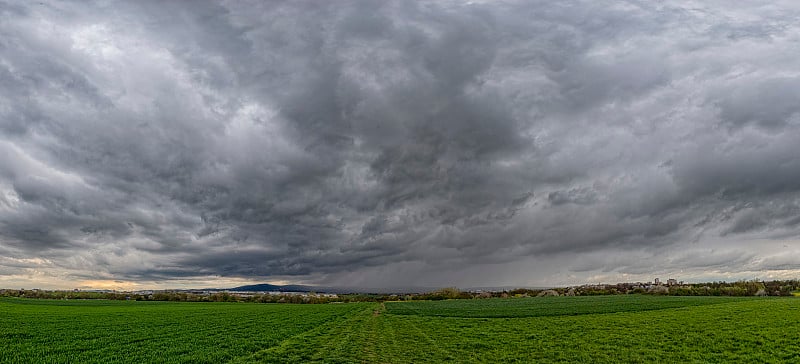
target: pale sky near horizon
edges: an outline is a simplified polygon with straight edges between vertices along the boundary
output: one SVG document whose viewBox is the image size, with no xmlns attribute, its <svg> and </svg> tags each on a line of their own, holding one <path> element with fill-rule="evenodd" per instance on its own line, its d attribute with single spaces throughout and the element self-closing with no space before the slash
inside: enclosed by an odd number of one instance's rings
<svg viewBox="0 0 800 364">
<path fill-rule="evenodd" d="M 687 281 L 800 278 L 800 3 L 793 1 L 214 1 L 0 1 L 0 288 L 113 288 L 222 287 L 261 282 L 363 287 L 422 286 L 546 286 L 675 278 Z"/>
</svg>

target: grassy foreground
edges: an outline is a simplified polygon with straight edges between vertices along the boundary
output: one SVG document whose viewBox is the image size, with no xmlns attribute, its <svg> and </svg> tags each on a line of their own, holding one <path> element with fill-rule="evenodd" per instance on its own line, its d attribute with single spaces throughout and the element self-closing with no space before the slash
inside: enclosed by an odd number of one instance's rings
<svg viewBox="0 0 800 364">
<path fill-rule="evenodd" d="M 86 301 L 0 300 L 0 363 L 59 362 L 236 362 L 414 363 L 427 362 L 510 362 L 665 363 L 750 362 L 771 363 L 800 362 L 800 298 L 659 297 L 630 295 L 618 296 L 469 300 L 367 304 L 288 305 L 203 303 L 161 303 Z"/>
<path fill-rule="evenodd" d="M 83 300 L 59 301 L 55 300 L 0 299 L 0 363 L 220 363 L 276 345 L 293 336 L 323 327 L 328 323 L 364 310 L 369 304 L 327 305 L 141 302 L 129 301 Z"/>
</svg>

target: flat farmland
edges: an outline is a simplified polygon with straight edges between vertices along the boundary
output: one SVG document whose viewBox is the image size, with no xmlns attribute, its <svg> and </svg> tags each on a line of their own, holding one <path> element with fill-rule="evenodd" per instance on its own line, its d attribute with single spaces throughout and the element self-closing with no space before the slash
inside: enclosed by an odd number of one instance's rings
<svg viewBox="0 0 800 364">
<path fill-rule="evenodd" d="M 569 362 L 602 363 L 614 362 L 631 363 L 675 362 L 686 363 L 748 362 L 771 363 L 800 362 L 800 298 L 660 297 L 631 295 L 625 296 L 562 297 L 343 304 L 320 305 L 79 301 L 0 300 L 0 363 L 123 362 L 348 363 L 495 362 L 546 363 Z"/>
<path fill-rule="evenodd" d="M 407 302 L 387 302 L 375 312 L 351 316 L 348 321 L 337 321 L 330 331 L 312 335 L 301 335 L 236 362 L 400 363 L 443 362 L 507 363 L 779 363 L 800 362 L 800 300 L 792 298 L 662 297 L 630 295 L 624 296 L 565 297 Z"/>
<path fill-rule="evenodd" d="M 319 305 L 151 302 L 93 300 L 68 300 L 0 299 L 0 363 L 220 363 L 277 345 L 295 335 L 322 328 L 334 321 L 343 319 L 367 308 L 370 304 L 351 304 Z"/>
<path fill-rule="evenodd" d="M 525 317 L 558 316 L 645 311 L 695 306 L 752 300 L 752 297 L 699 297 L 695 296 L 681 297 L 637 295 L 616 295 L 614 296 L 601 296 L 553 297 L 501 299 L 422 301 L 397 303 L 393 302 L 387 304 L 391 314 L 453 317 L 500 318 Z"/>
</svg>

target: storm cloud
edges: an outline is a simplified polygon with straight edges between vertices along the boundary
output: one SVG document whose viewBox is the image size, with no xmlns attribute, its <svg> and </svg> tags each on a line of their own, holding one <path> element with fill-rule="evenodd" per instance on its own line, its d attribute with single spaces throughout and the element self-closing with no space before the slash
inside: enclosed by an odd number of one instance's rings
<svg viewBox="0 0 800 364">
<path fill-rule="evenodd" d="M 67 287 L 85 282 L 111 281 L 145 285 L 194 285 L 233 281 L 272 281 L 351 286 L 542 285 L 635 280 L 671 276 L 685 280 L 797 277 L 800 267 L 800 117 L 800 6 L 795 2 L 653 1 L 407 1 L 33 2 L 0 2 L 0 283 Z"/>
</svg>

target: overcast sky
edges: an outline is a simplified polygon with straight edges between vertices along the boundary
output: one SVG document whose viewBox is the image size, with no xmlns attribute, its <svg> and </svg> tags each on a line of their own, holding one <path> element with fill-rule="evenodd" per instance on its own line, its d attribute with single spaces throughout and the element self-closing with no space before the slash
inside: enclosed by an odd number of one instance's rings
<svg viewBox="0 0 800 364">
<path fill-rule="evenodd" d="M 784 1 L 368 1 L 93 2 L 0 0 L 0 287 L 81 288 L 221 287 L 250 282 L 297 283 L 344 286 L 545 286 L 674 278 L 687 281 L 800 278 L 800 2 Z"/>
</svg>

